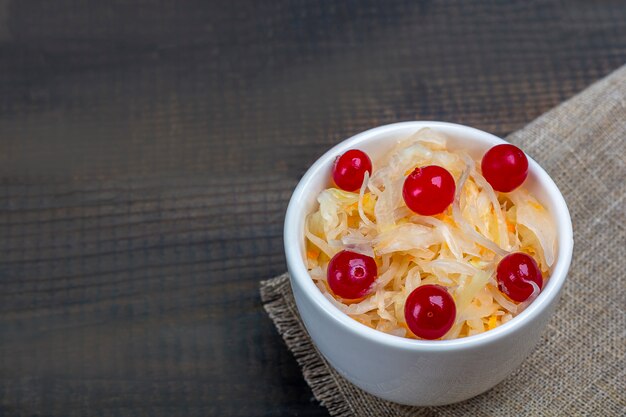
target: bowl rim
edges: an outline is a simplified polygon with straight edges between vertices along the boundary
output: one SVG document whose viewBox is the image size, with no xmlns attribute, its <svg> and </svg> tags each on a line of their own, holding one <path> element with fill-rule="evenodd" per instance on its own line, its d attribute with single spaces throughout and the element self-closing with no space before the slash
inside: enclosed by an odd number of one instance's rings
<svg viewBox="0 0 626 417">
<path fill-rule="evenodd" d="M 379 126 L 356 134 L 332 147 L 314 162 L 301 179 L 293 192 L 287 208 L 284 225 L 284 246 L 292 284 L 300 287 L 305 297 L 309 298 L 316 307 L 330 317 L 345 330 L 379 344 L 412 351 L 452 351 L 475 348 L 509 336 L 537 319 L 552 303 L 558 296 L 566 278 L 571 261 L 573 249 L 573 234 L 570 214 L 563 196 L 550 176 L 528 154 L 529 170 L 537 177 L 537 181 L 555 203 L 555 211 L 554 216 L 558 224 L 558 243 L 557 260 L 547 284 L 539 295 L 525 310 L 508 322 L 493 329 L 479 334 L 458 339 L 444 340 L 417 340 L 389 334 L 371 328 L 353 319 L 333 305 L 316 287 L 308 272 L 300 252 L 298 223 L 300 216 L 306 215 L 301 209 L 307 189 L 316 175 L 327 163 L 338 155 L 373 137 L 412 127 L 418 129 L 426 127 L 440 127 L 457 130 L 460 136 L 467 136 L 467 140 L 475 140 L 471 136 L 478 136 L 494 145 L 508 142 L 490 133 L 471 127 L 454 123 L 434 121 L 406 121 Z"/>
</svg>

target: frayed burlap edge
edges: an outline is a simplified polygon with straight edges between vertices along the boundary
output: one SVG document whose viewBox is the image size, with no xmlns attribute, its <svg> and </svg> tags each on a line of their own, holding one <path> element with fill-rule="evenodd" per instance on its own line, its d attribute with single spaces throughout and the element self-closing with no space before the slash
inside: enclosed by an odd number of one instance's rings
<svg viewBox="0 0 626 417">
<path fill-rule="evenodd" d="M 310 339 L 298 314 L 291 303 L 287 302 L 284 296 L 284 290 L 290 291 L 289 280 L 289 275 L 286 273 L 276 278 L 261 282 L 260 288 L 261 298 L 264 303 L 264 308 L 301 368 L 306 381 L 311 388 L 315 397 L 326 407 L 333 416 L 342 417 L 349 417 L 355 415 L 349 403 L 343 400 L 343 396 L 336 395 L 340 387 L 333 375 L 328 370 L 328 365 Z"/>
<path fill-rule="evenodd" d="M 400 414 L 413 417 L 428 417 L 436 415 L 432 409 L 428 408 L 408 407 L 395 404 L 379 399 L 346 382 L 328 363 L 317 349 L 308 334 L 298 312 L 291 290 L 288 272 L 260 283 L 260 293 L 264 308 L 301 368 L 305 380 L 312 390 L 315 397 L 322 405 L 326 407 L 331 415 L 337 417 L 351 417 L 360 415 L 362 406 L 366 407 L 370 414 L 382 417 L 394 417 Z M 353 404 L 358 404 L 360 409 L 354 409 Z"/>
</svg>

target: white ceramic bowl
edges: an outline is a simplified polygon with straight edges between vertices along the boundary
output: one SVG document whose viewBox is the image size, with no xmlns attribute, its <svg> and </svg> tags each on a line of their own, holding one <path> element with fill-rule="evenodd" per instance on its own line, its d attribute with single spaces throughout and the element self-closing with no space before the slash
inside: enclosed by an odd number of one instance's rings
<svg viewBox="0 0 626 417">
<path fill-rule="evenodd" d="M 544 328 L 553 313 L 571 261 L 573 243 L 571 219 L 565 202 L 557 187 L 545 171 L 529 157 L 529 175 L 524 185 L 548 208 L 557 226 L 558 234 L 558 255 L 550 278 L 540 294 L 528 308 L 512 320 L 490 331 L 466 338 L 444 341 L 415 340 L 394 336 L 377 331 L 354 320 L 340 311 L 327 300 L 313 283 L 304 263 L 305 241 L 303 230 L 306 216 L 314 210 L 318 193 L 328 185 L 334 158 L 349 149 L 356 148 L 367 151 L 376 166 L 376 159 L 390 149 L 398 139 L 404 138 L 425 126 L 441 132 L 449 138 L 449 147 L 466 149 L 477 161 L 490 146 L 507 142 L 488 133 L 469 127 L 449 123 L 420 121 L 399 123 L 378 127 L 356 135 L 336 145 L 315 162 L 300 181 L 291 198 L 285 219 L 284 240 L 287 261 L 293 291 L 300 314 L 308 331 L 319 350 L 333 367 L 348 380 L 365 391 L 383 399 L 407 405 L 443 405 L 461 401 L 477 395 L 493 387 L 518 367 L 537 343 Z"/>
</svg>

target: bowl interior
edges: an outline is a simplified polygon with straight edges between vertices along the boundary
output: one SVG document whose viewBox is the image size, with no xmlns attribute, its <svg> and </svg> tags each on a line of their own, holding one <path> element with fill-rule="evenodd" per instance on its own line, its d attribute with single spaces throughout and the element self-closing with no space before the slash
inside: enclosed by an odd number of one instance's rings
<svg viewBox="0 0 626 417">
<path fill-rule="evenodd" d="M 478 162 L 485 151 L 493 145 L 507 142 L 491 134 L 465 126 L 440 122 L 403 122 L 371 129 L 347 139 L 331 149 L 316 161 L 303 177 L 293 194 L 287 213 L 285 224 L 285 245 L 287 257 L 292 273 L 292 279 L 299 281 L 310 295 L 325 309 L 335 310 L 336 315 L 345 315 L 325 299 L 308 274 L 304 263 L 305 253 L 304 223 L 307 215 L 317 207 L 317 195 L 328 186 L 334 158 L 349 149 L 356 148 L 363 150 L 369 154 L 376 170 L 376 161 L 390 150 L 398 142 L 425 127 L 442 132 L 448 139 L 448 144 L 451 148 L 464 149 Z M 491 333 L 508 325 L 514 325 L 541 303 L 556 296 L 562 285 L 571 259 L 572 245 L 571 219 L 564 200 L 551 178 L 536 162 L 529 157 L 529 175 L 524 185 L 548 210 L 557 226 L 557 256 L 550 278 L 538 298 L 523 312 L 509 322 L 489 332 L 457 340 L 467 340 Z M 392 338 L 408 340 L 412 342 L 433 343 L 444 343 L 448 341 L 419 341 L 383 334 Z M 351 319 L 358 326 L 373 330 Z"/>
</svg>

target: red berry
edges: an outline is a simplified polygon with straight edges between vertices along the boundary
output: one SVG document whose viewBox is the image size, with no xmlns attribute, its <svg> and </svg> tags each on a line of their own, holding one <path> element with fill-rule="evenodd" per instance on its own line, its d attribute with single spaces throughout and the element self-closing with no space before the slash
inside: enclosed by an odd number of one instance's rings
<svg viewBox="0 0 626 417">
<path fill-rule="evenodd" d="M 335 183 L 338 187 L 346 191 L 354 191 L 361 188 L 366 170 L 371 176 L 372 170 L 372 164 L 370 159 L 366 153 L 359 150 L 354 149 L 347 151 L 336 159 L 333 168 L 332 176 Z"/>
<path fill-rule="evenodd" d="M 536 283 L 541 291 L 543 284 L 543 280 L 541 272 L 535 260 L 530 256 L 524 253 L 516 252 L 505 256 L 499 263 L 497 269 L 497 278 L 499 290 L 513 300 L 518 302 L 522 302 L 528 299 L 533 292 L 533 287 L 531 281 Z"/>
<path fill-rule="evenodd" d="M 510 192 L 522 184 L 527 177 L 528 167 L 528 161 L 526 156 L 522 150 L 515 146 L 508 144 L 502 144 L 493 147 L 486 152 L 482 159 L 481 166 L 483 176 L 496 191 L 505 192 Z"/>
<path fill-rule="evenodd" d="M 433 215 L 441 213 L 453 202 L 455 191 L 455 181 L 451 174 L 445 169 L 439 166 L 433 165 L 420 168 L 416 168 L 405 180 L 403 187 L 403 195 L 406 205 L 413 211 L 422 215 Z"/>
<path fill-rule="evenodd" d="M 405 316 L 406 322 L 410 330 L 418 337 L 431 340 L 440 338 L 448 332 L 454 323 L 456 316 L 456 307 L 452 297 L 445 288 L 437 285 L 422 285 L 414 290 L 408 297 L 405 304 Z"/>
<path fill-rule="evenodd" d="M 377 276 L 377 266 L 374 259 L 366 255 L 345 250 L 336 254 L 329 262 L 327 272 L 327 280 L 330 287 L 334 294 L 342 298 L 349 299 L 357 299 L 363 297 L 369 293 L 374 282 Z"/>
</svg>

